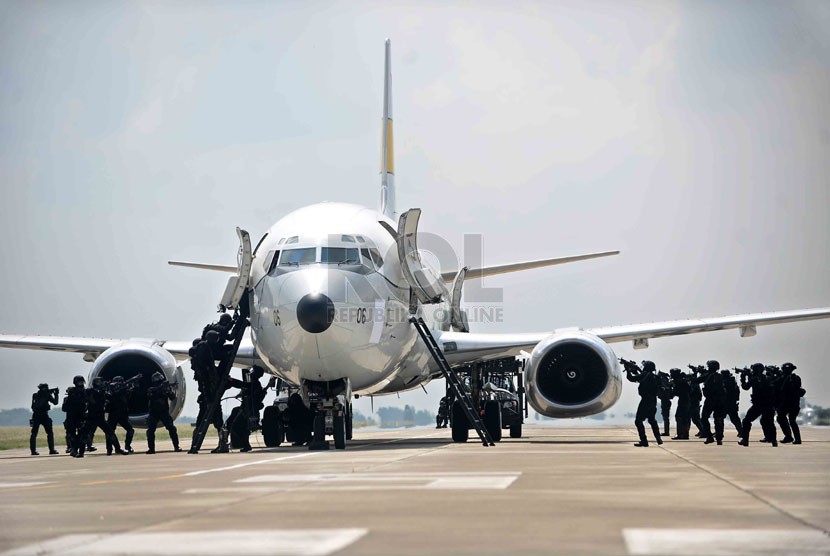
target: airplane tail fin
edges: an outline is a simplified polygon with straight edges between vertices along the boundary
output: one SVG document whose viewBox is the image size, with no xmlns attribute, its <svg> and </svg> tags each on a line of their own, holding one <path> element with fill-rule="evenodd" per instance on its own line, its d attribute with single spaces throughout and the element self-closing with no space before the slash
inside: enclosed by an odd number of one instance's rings
<svg viewBox="0 0 830 556">
<path fill-rule="evenodd" d="M 390 219 L 396 220 L 394 172 L 394 152 L 392 106 L 391 59 L 391 41 L 387 38 L 385 42 L 385 67 L 383 113 L 382 124 L 381 181 L 381 212 Z"/>
</svg>

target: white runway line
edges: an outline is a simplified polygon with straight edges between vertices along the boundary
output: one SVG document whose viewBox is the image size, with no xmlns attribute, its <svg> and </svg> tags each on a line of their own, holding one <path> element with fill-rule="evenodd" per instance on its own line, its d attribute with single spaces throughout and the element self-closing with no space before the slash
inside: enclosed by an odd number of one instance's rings
<svg viewBox="0 0 830 556">
<path fill-rule="evenodd" d="M 703 554 L 714 556 L 772 555 L 809 556 L 830 555 L 830 539 L 820 531 L 812 530 L 717 529 L 624 529 L 623 534 L 629 554 L 633 556 L 695 556 Z"/>
<path fill-rule="evenodd" d="M 184 476 L 196 476 L 211 473 L 232 470 L 250 466 L 282 461 L 307 457 L 318 454 L 323 452 L 311 452 L 289 456 L 284 456 L 239 464 L 223 467 L 183 473 Z"/>
<path fill-rule="evenodd" d="M 368 533 L 367 529 L 322 529 L 288 530 L 271 529 L 267 530 L 250 530 L 183 532 L 151 532 L 97 535 L 69 535 L 5 552 L 1 556 L 66 555 L 145 555 L 149 556 L 164 555 L 182 556 L 189 555 L 210 556 L 214 555 L 257 556 L 327 556 L 352 544 Z"/>
<path fill-rule="evenodd" d="M 460 473 L 348 473 L 261 475 L 233 481 L 238 484 L 267 483 L 291 486 L 292 490 L 308 489 L 321 490 L 392 490 L 433 489 L 458 490 L 462 489 L 493 490 L 507 489 L 522 473 Z"/>
<path fill-rule="evenodd" d="M 51 484 L 51 482 L 18 482 L 16 483 L 0 483 L 0 488 L 15 488 L 22 487 L 37 486 L 42 485 Z"/>
</svg>

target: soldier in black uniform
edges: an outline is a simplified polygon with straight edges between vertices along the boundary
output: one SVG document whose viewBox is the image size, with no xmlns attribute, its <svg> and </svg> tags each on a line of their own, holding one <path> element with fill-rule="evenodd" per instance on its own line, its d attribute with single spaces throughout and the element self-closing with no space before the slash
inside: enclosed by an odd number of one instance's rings
<svg viewBox="0 0 830 556">
<path fill-rule="evenodd" d="M 706 369 L 695 379 L 697 383 L 703 384 L 702 391 L 705 399 L 701 416 L 701 421 L 704 427 L 705 443 L 709 444 L 716 441 L 718 445 L 722 445 L 724 426 L 724 420 L 726 412 L 726 393 L 720 372 L 720 363 L 715 360 L 709 360 L 706 365 Z M 714 416 L 715 432 L 713 437 L 709 421 L 710 416 Z"/>
<path fill-rule="evenodd" d="M 312 411 L 306 406 L 300 394 L 295 392 L 289 396 L 285 413 L 285 419 L 290 430 L 293 441 L 292 446 L 301 446 L 307 444 L 311 440 L 314 415 Z"/>
<path fill-rule="evenodd" d="M 38 389 L 32 396 L 32 402 L 31 407 L 33 415 L 30 421 L 31 428 L 30 443 L 30 447 L 31 455 L 35 456 L 39 454 L 36 449 L 36 442 L 39 429 L 42 425 L 46 433 L 48 446 L 50 455 L 58 454 L 54 447 L 54 437 L 52 425 L 52 421 L 48 413 L 52 405 L 58 405 L 58 399 L 59 389 L 49 389 L 48 384 L 43 383 L 38 385 Z"/>
<path fill-rule="evenodd" d="M 670 436 L 670 422 L 672 399 L 674 396 L 674 387 L 673 382 L 669 374 L 661 371 L 657 373 L 659 387 L 658 396 L 660 400 L 661 410 L 661 415 L 663 420 L 664 428 L 661 436 Z"/>
<path fill-rule="evenodd" d="M 84 432 L 86 445 L 88 451 L 97 428 L 99 428 L 104 432 L 107 446 L 107 455 L 112 455 L 113 450 L 117 453 L 123 455 L 127 453 L 121 449 L 120 444 L 105 416 L 107 408 L 108 396 L 108 385 L 102 378 L 97 377 L 93 380 L 91 388 L 86 389 L 87 413 Z"/>
<path fill-rule="evenodd" d="M 655 418 L 659 385 L 655 373 L 656 367 L 652 361 L 643 361 L 642 369 L 635 363 L 631 361 L 621 360 L 624 366 L 628 381 L 639 383 L 638 392 L 641 398 L 635 418 L 635 424 L 640 440 L 635 446 L 640 447 L 648 447 L 648 442 L 642 421 L 647 420 L 651 426 L 654 437 L 658 445 L 663 443 L 661 439 L 658 425 Z"/>
<path fill-rule="evenodd" d="M 155 454 L 155 432 L 160 421 L 169 433 L 175 452 L 181 452 L 177 430 L 169 411 L 169 402 L 176 399 L 173 387 L 165 378 L 163 374 L 157 371 L 151 376 L 151 384 L 147 390 L 148 406 L 147 431 L 146 431 L 148 446 L 147 454 Z"/>
<path fill-rule="evenodd" d="M 223 313 L 217 322 L 206 325 L 203 329 L 201 340 L 207 340 L 207 333 L 211 331 L 216 331 L 219 335 L 220 338 L 223 343 L 233 339 L 233 333 L 232 335 L 234 320 L 228 313 Z"/>
<path fill-rule="evenodd" d="M 86 441 L 85 434 L 86 405 L 85 384 L 84 376 L 78 375 L 73 378 L 73 386 L 67 388 L 65 397 L 62 404 L 62 409 L 66 414 L 64 423 L 67 433 L 67 441 L 70 453 L 74 457 L 83 457 Z"/>
<path fill-rule="evenodd" d="M 790 361 L 781 366 L 782 376 L 779 381 L 777 396 L 776 400 L 777 406 L 778 422 L 784 434 L 783 443 L 802 444 L 800 430 L 796 420 L 800 410 L 800 401 L 806 392 L 802 387 L 801 378 L 793 372 L 797 367 Z"/>
<path fill-rule="evenodd" d="M 125 429 L 126 435 L 124 445 L 124 451 L 129 454 L 134 452 L 131 445 L 134 434 L 134 429 L 129 419 L 129 403 L 132 393 L 138 386 L 142 376 L 139 374 L 126 381 L 123 376 L 114 376 L 110 383 L 109 394 L 109 403 L 108 408 L 109 414 L 107 423 L 115 436 L 116 427 L 120 426 Z M 108 443 L 107 450 L 108 453 L 112 452 L 113 446 Z"/>
<path fill-rule="evenodd" d="M 745 390 L 752 390 L 751 397 L 751 406 L 747 412 L 742 423 L 742 437 L 740 444 L 748 447 L 752 422 L 761 416 L 761 424 L 766 437 L 770 440 L 773 447 L 777 446 L 776 431 L 774 427 L 774 417 L 775 405 L 774 388 L 769 379 L 764 374 L 764 364 L 756 363 L 751 366 L 751 373 L 742 373 L 741 378 L 741 387 Z M 772 428 L 770 431 L 770 423 L 772 423 Z"/>
<path fill-rule="evenodd" d="M 234 409 L 225 424 L 225 428 L 230 432 L 233 446 L 239 447 L 241 452 L 247 452 L 252 450 L 249 439 L 253 426 L 258 426 L 260 411 L 263 407 L 263 401 L 269 388 L 273 387 L 276 382 L 276 377 L 272 377 L 264 389 L 260 382 L 265 371 L 261 368 L 256 366 L 243 372 L 243 381 L 229 377 L 230 387 L 239 389 L 240 405 Z"/>
<path fill-rule="evenodd" d="M 740 388 L 733 374 L 727 368 L 720 371 L 725 393 L 725 412 L 728 417 L 735 428 L 737 432 L 737 437 L 742 437 L 741 422 L 739 414 L 740 392 Z"/>
<path fill-rule="evenodd" d="M 448 425 L 449 418 L 448 420 L 449 409 L 448 398 L 449 397 L 445 396 L 440 399 L 439 404 L 438 412 L 436 418 L 436 428 L 446 428 Z"/>
<path fill-rule="evenodd" d="M 691 389 L 689 381 L 679 368 L 674 368 L 670 370 L 670 375 L 672 379 L 674 396 L 678 398 L 675 412 L 675 416 L 677 435 L 671 439 L 675 440 L 689 440 L 689 430 L 691 425 L 690 412 L 689 408 L 690 404 Z"/>
<path fill-rule="evenodd" d="M 694 376 L 688 377 L 690 388 L 690 403 L 689 408 L 690 420 L 696 427 L 698 431 L 695 436 L 699 438 L 705 437 L 704 427 L 701 420 L 701 403 L 703 396 L 700 386 L 696 381 Z M 703 368 L 689 365 L 693 372 L 698 372 Z"/>
</svg>

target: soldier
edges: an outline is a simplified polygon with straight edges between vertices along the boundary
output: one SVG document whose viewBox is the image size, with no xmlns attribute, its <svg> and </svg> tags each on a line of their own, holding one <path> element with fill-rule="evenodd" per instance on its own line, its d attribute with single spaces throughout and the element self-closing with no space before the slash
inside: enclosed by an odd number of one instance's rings
<svg viewBox="0 0 830 556">
<path fill-rule="evenodd" d="M 109 414 L 107 422 L 114 435 L 118 425 L 124 428 L 126 432 L 124 447 L 124 451 L 128 454 L 134 453 L 131 444 L 134 434 L 134 429 L 129 419 L 129 402 L 133 392 L 137 386 L 141 378 L 139 374 L 126 381 L 121 375 L 113 377 L 110 383 L 109 394 Z M 114 446 L 108 443 L 106 452 L 110 453 Z"/>
<path fill-rule="evenodd" d="M 147 390 L 148 406 L 147 431 L 146 431 L 148 446 L 147 454 L 155 454 L 155 433 L 159 420 L 169 433 L 175 452 L 181 452 L 177 431 L 169 411 L 169 402 L 176 399 L 173 387 L 165 378 L 161 372 L 157 371 L 151 376 L 151 384 Z"/>
<path fill-rule="evenodd" d="M 657 373 L 659 386 L 658 395 L 661 406 L 661 415 L 663 420 L 664 428 L 661 436 L 670 436 L 670 420 L 672 400 L 674 396 L 674 386 L 670 375 L 661 371 Z"/>
<path fill-rule="evenodd" d="M 203 330 L 201 338 L 203 340 L 207 340 L 207 333 L 211 331 L 216 331 L 223 343 L 233 339 L 233 335 L 232 335 L 234 320 L 228 313 L 223 313 L 217 322 L 206 325 Z"/>
<path fill-rule="evenodd" d="M 36 442 L 39 429 L 42 425 L 46 433 L 48 446 L 50 455 L 58 454 L 54 447 L 54 438 L 51 418 L 49 416 L 50 405 L 57 405 L 59 391 L 57 388 L 53 389 L 49 389 L 48 384 L 42 383 L 38 385 L 38 390 L 32 396 L 32 402 L 31 407 L 33 414 L 30 424 L 31 425 L 30 446 L 31 455 L 35 456 L 39 454 L 36 449 Z"/>
<path fill-rule="evenodd" d="M 702 391 L 705 399 L 701 416 L 706 445 L 716 441 L 718 445 L 722 445 L 724 426 L 724 419 L 726 412 L 726 393 L 721 376 L 719 372 L 720 366 L 718 360 L 709 360 L 706 364 L 706 370 L 700 373 L 695 380 L 698 384 L 703 384 Z M 709 421 L 709 416 L 714 416 L 715 433 L 713 438 Z"/>
<path fill-rule="evenodd" d="M 741 422 L 739 414 L 740 392 L 740 388 L 733 374 L 727 369 L 720 370 L 725 392 L 725 412 L 736 430 L 738 438 L 742 437 Z"/>
<path fill-rule="evenodd" d="M 307 407 L 302 397 L 299 393 L 295 392 L 289 396 L 285 416 L 293 441 L 292 446 L 301 446 L 310 442 L 312 434 L 312 427 L 314 416 L 313 412 Z"/>
<path fill-rule="evenodd" d="M 104 432 L 107 446 L 107 455 L 112 455 L 114 449 L 116 454 L 124 455 L 127 453 L 122 450 L 119 442 L 105 416 L 107 407 L 108 395 L 107 383 L 100 377 L 93 378 L 92 388 L 87 388 L 85 392 L 87 404 L 87 414 L 84 433 L 87 450 L 88 451 L 97 428 L 99 428 Z"/>
<path fill-rule="evenodd" d="M 761 416 L 761 423 L 765 433 L 770 440 L 773 447 L 777 447 L 776 433 L 773 420 L 774 408 L 774 394 L 773 387 L 768 378 L 764 376 L 764 364 L 756 363 L 751 366 L 751 373 L 742 373 L 741 378 L 741 387 L 745 390 L 752 390 L 751 399 L 751 406 L 747 412 L 742 423 L 742 438 L 739 443 L 744 446 L 748 446 L 752 422 Z M 773 422 L 772 430 L 769 430 L 769 422 Z"/>
<path fill-rule="evenodd" d="M 643 361 L 642 371 L 633 361 L 621 360 L 624 365 L 628 381 L 639 383 L 638 392 L 641 398 L 636 414 L 635 423 L 639 436 L 640 442 L 633 444 L 638 447 L 648 447 L 648 442 L 645 432 L 643 421 L 647 420 L 651 426 L 653 434 L 658 445 L 662 444 L 658 425 L 655 418 L 656 412 L 656 402 L 659 386 L 655 372 L 656 368 L 652 361 Z"/>
<path fill-rule="evenodd" d="M 802 444 L 800 431 L 797 421 L 797 417 L 800 412 L 800 400 L 806 393 L 802 386 L 801 378 L 793 372 L 797 367 L 788 361 L 781 366 L 782 373 L 777 394 L 777 404 L 778 422 L 785 436 L 780 442 L 785 443 Z"/>
<path fill-rule="evenodd" d="M 690 420 L 696 427 L 698 431 L 696 437 L 701 438 L 705 437 L 704 428 L 701 419 L 701 402 L 703 397 L 700 385 L 694 380 L 694 376 L 689 377 L 690 393 L 690 403 L 689 408 Z M 703 369 L 701 367 L 688 366 L 696 373 Z"/>
<path fill-rule="evenodd" d="M 448 407 L 449 409 L 448 401 L 448 397 L 444 395 L 439 401 L 439 405 L 438 412 L 436 418 L 436 428 L 446 428 L 448 424 Z"/>
<path fill-rule="evenodd" d="M 252 450 L 249 439 L 253 426 L 258 426 L 260 411 L 263 407 L 263 401 L 269 388 L 273 387 L 276 382 L 276 377 L 272 377 L 264 389 L 259 381 L 264 374 L 264 370 L 260 367 L 256 366 L 244 372 L 242 381 L 229 377 L 229 386 L 240 390 L 238 397 L 241 404 L 233 410 L 225 425 L 225 429 L 230 432 L 234 447 L 239 447 L 241 452 L 247 452 Z"/>
<path fill-rule="evenodd" d="M 66 414 L 64 423 L 67 433 L 67 443 L 70 453 L 74 457 L 83 457 L 86 443 L 85 432 L 86 407 L 85 380 L 83 376 L 78 375 L 73 378 L 73 386 L 67 388 L 65 397 L 62 404 L 62 409 Z"/>
<path fill-rule="evenodd" d="M 689 381 L 679 368 L 674 368 L 670 370 L 670 375 L 674 386 L 673 390 L 674 394 L 677 398 L 677 404 L 675 416 L 677 435 L 671 439 L 676 440 L 688 440 L 691 423 L 690 416 L 690 403 L 691 389 Z"/>
</svg>

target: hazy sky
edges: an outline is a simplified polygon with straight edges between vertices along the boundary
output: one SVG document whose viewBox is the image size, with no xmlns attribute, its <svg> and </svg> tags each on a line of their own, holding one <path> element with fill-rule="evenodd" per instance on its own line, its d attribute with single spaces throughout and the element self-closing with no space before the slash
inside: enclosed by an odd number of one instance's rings
<svg viewBox="0 0 830 556">
<path fill-rule="evenodd" d="M 618 257 L 488 279 L 486 286 L 505 288 L 504 323 L 473 326 L 478 331 L 537 331 L 830 305 L 830 6 L 825 2 L 282 2 L 144 3 L 0 2 L 0 166 L 2 255 L 0 333 L 190 340 L 214 314 L 227 275 L 168 267 L 168 258 L 232 264 L 238 246 L 233 227 L 242 225 L 256 238 L 289 210 L 325 199 L 377 206 L 384 38 L 392 40 L 398 208 L 422 207 L 421 229 L 438 233 L 460 250 L 463 233 L 484 233 L 484 259 L 488 264 L 620 248 Z M 615 344 L 618 356 L 653 359 L 662 369 L 717 357 L 726 365 L 793 360 L 798 366 L 811 402 L 830 406 L 830 321 L 759 328 L 756 338 L 740 339 L 737 330 L 653 341 L 646 352 Z M 0 407 L 27 406 L 38 381 L 68 386 L 73 374 L 89 371 L 79 355 L 0 350 Z M 375 406 L 408 402 L 435 410 L 441 386 L 377 401 Z M 632 407 L 636 389 L 627 387 L 620 411 Z M 193 395 L 184 413 L 195 414 Z"/>
</svg>

